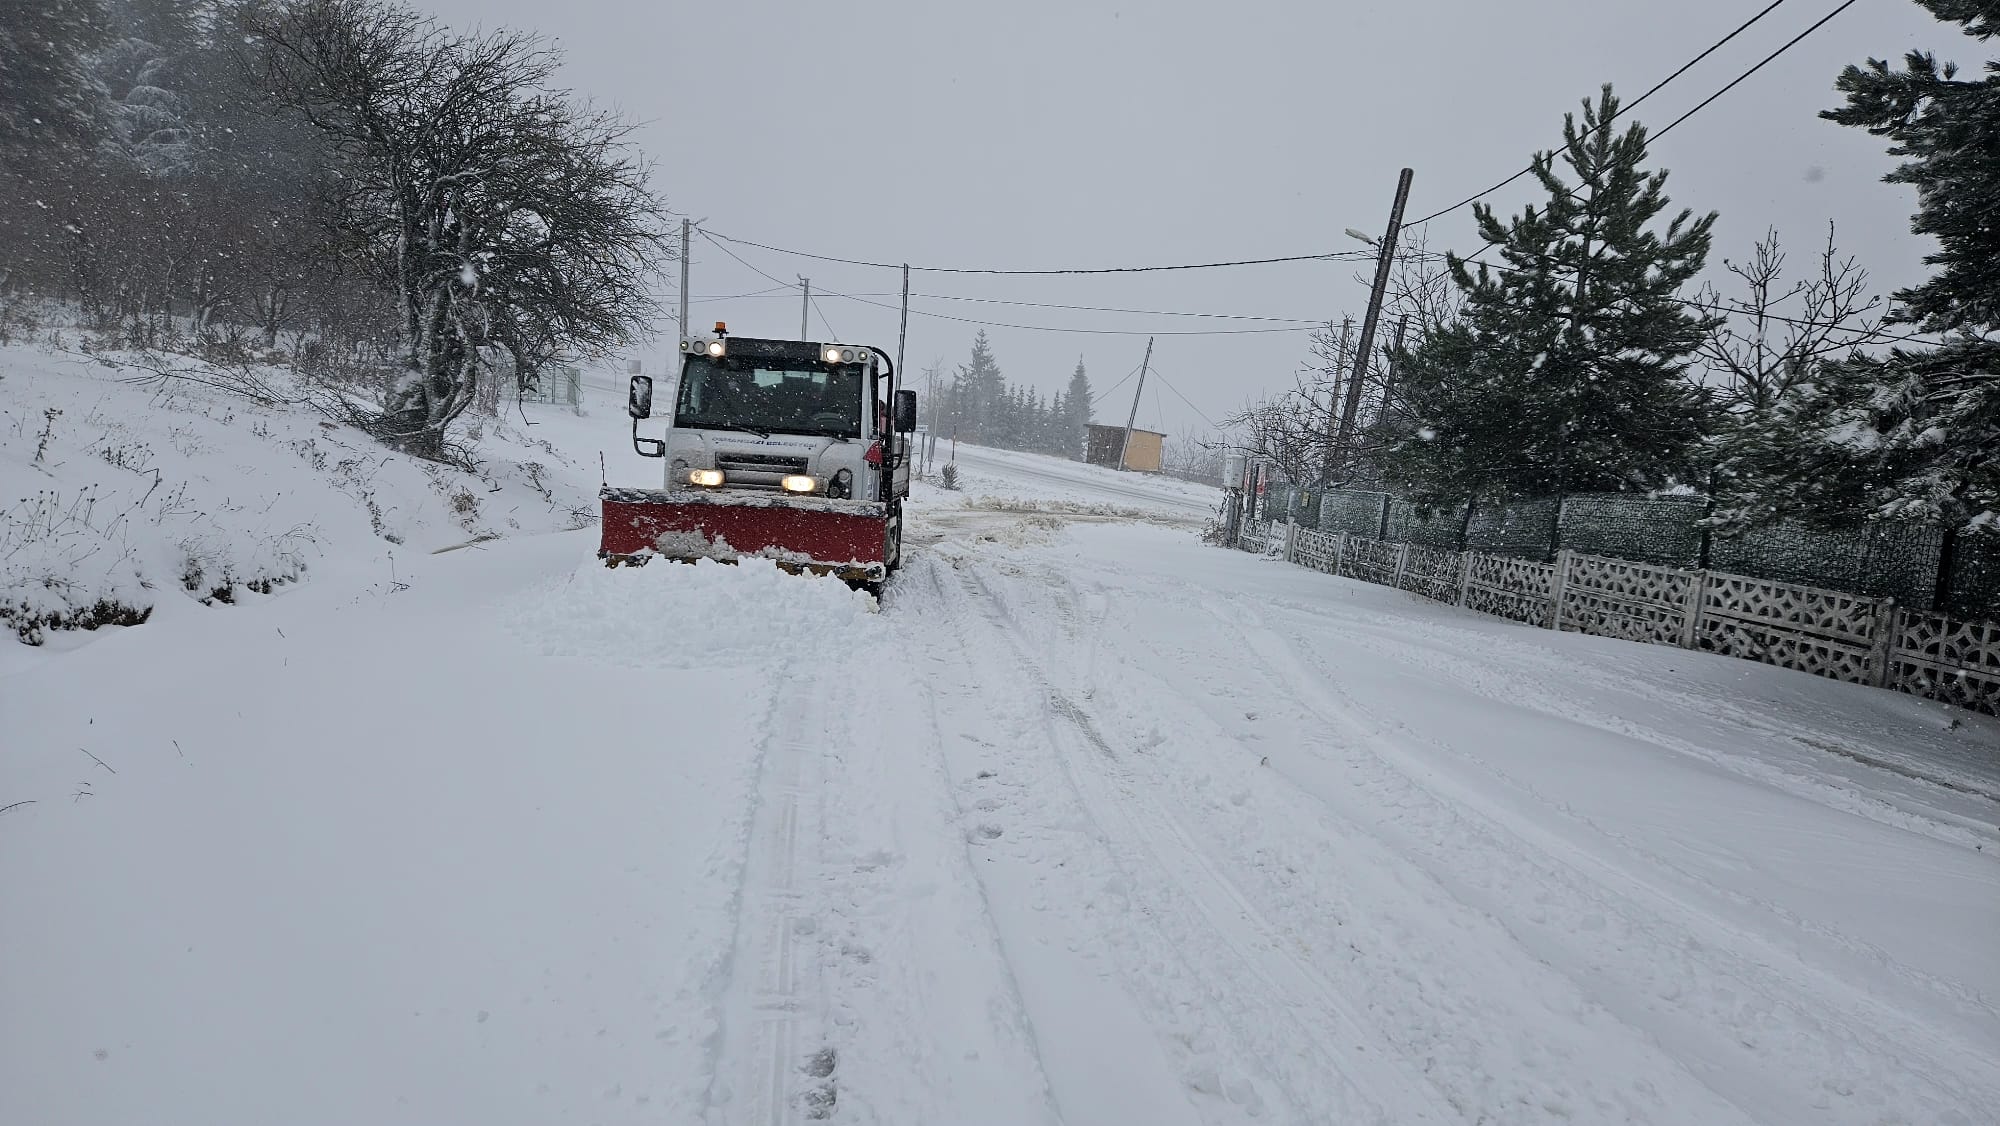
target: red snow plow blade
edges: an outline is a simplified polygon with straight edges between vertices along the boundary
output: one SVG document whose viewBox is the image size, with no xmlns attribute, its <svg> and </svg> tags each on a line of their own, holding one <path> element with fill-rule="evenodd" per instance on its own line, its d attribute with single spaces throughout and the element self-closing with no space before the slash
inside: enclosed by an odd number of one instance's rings
<svg viewBox="0 0 2000 1126">
<path fill-rule="evenodd" d="M 602 505 L 600 557 L 610 566 L 642 564 L 654 556 L 683 561 L 710 559 L 732 563 L 743 557 L 769 558 L 787 570 L 834 574 L 851 582 L 880 583 L 886 576 L 885 551 L 886 507 L 883 503 L 733 492 L 605 488 L 600 494 Z"/>
</svg>

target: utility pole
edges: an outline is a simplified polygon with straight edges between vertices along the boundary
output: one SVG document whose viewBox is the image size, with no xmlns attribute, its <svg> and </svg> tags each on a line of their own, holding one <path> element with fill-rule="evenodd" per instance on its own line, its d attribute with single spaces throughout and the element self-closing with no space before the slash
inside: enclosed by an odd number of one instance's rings
<svg viewBox="0 0 2000 1126">
<path fill-rule="evenodd" d="M 928 474 L 934 461 L 939 405 L 936 391 L 938 367 L 936 362 L 925 370 L 926 380 L 926 397 L 928 405 L 930 422 L 927 428 L 923 445 L 923 461 L 922 472 Z"/>
<path fill-rule="evenodd" d="M 679 321 L 680 339 L 684 341 L 688 338 L 689 272 L 690 232 L 691 222 L 684 217 L 681 234 L 680 268 Z"/>
<path fill-rule="evenodd" d="M 1393 358 L 1389 358 L 1385 363 L 1381 400 L 1376 416 L 1377 421 L 1386 418 L 1393 401 L 1395 369 Z M 1407 332 L 1409 317 L 1406 314 L 1399 316 L 1390 349 L 1392 354 L 1402 350 Z"/>
<path fill-rule="evenodd" d="M 809 326 L 809 316 L 811 304 L 810 278 L 801 276 L 802 290 L 801 332 L 798 339 L 805 340 L 810 339 Z"/>
<path fill-rule="evenodd" d="M 1123 471 L 1126 467 L 1126 454 L 1140 402 L 1140 398 L 1150 363 L 1150 356 L 1153 349 L 1154 339 L 1150 336 L 1140 372 L 1137 386 L 1125 429 L 1117 467 Z"/>
<path fill-rule="evenodd" d="M 1354 432 L 1361 395 L 1380 311 L 1393 262 L 1396 245 L 1413 175 L 1413 169 L 1405 168 L 1401 170 L 1387 231 L 1378 244 L 1378 260 L 1369 302 L 1364 317 L 1354 363 L 1354 373 L 1349 385 L 1335 445 L 1337 451 L 1346 452 Z"/>
<path fill-rule="evenodd" d="M 1343 317 L 1341 334 L 1335 360 L 1335 377 L 1329 403 L 1328 431 L 1330 435 L 1340 432 L 1340 412 L 1346 385 L 1353 368 L 1348 348 L 1352 323 L 1352 317 Z M 1322 487 L 1332 488 L 1337 465 L 1338 446 L 1333 442 L 1328 442 L 1322 470 Z"/>
</svg>

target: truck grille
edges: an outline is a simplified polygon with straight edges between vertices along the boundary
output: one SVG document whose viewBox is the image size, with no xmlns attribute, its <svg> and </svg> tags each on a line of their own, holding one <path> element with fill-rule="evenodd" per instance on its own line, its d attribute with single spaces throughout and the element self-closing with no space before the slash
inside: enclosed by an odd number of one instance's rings
<svg viewBox="0 0 2000 1126">
<path fill-rule="evenodd" d="M 717 453 L 714 466 L 723 471 L 728 485 L 777 489 L 785 476 L 805 473 L 809 462 L 805 457 L 743 453 Z"/>
</svg>

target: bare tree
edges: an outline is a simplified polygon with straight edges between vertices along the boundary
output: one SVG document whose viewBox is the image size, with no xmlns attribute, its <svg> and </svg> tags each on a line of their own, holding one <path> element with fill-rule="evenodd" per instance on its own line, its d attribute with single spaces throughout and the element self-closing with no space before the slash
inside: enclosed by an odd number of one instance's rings
<svg viewBox="0 0 2000 1126">
<path fill-rule="evenodd" d="M 1189 426 L 1183 428 L 1180 433 L 1167 439 L 1164 445 L 1162 470 L 1166 475 L 1186 480 L 1210 484 L 1220 483 L 1222 473 L 1223 447 L 1221 440 Z"/>
<path fill-rule="evenodd" d="M 1742 295 L 1726 297 L 1710 283 L 1701 290 L 1698 300 L 1719 314 L 1698 352 L 1704 365 L 1720 382 L 1713 388 L 1724 408 L 1736 413 L 1764 414 L 1784 400 L 1800 382 L 1809 379 L 1822 357 L 1847 351 L 1870 336 L 1879 325 L 1881 298 L 1867 293 L 1868 275 L 1852 256 L 1840 257 L 1836 249 L 1832 222 L 1812 276 L 1788 282 L 1784 276 L 1786 257 L 1774 227 L 1755 245 L 1748 262 L 1724 260 L 1725 268 L 1743 283 Z"/>
<path fill-rule="evenodd" d="M 259 21 L 269 86 L 327 135 L 346 173 L 337 219 L 401 307 L 404 374 L 390 390 L 376 432 L 424 456 L 438 456 L 447 427 L 467 409 L 503 354 L 521 381 L 533 381 L 546 364 L 567 356 L 605 354 L 640 334 L 657 310 L 649 282 L 670 259 L 663 205 L 649 192 L 649 169 L 628 150 L 629 126 L 610 113 L 578 103 L 554 85 L 559 53 L 531 35 L 508 30 L 456 36 L 409 9 L 373 0 L 301 0 Z"/>
<path fill-rule="evenodd" d="M 1248 433 L 1252 451 L 1273 461 L 1291 481 L 1337 487 L 1377 481 L 1374 459 L 1397 437 L 1393 423 L 1399 407 L 1394 383 L 1398 348 L 1414 343 L 1455 318 L 1463 297 L 1442 257 L 1429 251 L 1425 231 L 1417 229 L 1400 241 L 1384 297 L 1382 320 L 1386 326 L 1370 360 L 1361 396 L 1361 417 L 1344 448 L 1337 448 L 1338 416 L 1356 365 L 1357 338 L 1334 319 L 1312 332 L 1308 359 L 1295 376 L 1294 386 L 1232 415 L 1225 423 Z M 1356 274 L 1357 287 L 1372 284 L 1372 276 Z"/>
</svg>

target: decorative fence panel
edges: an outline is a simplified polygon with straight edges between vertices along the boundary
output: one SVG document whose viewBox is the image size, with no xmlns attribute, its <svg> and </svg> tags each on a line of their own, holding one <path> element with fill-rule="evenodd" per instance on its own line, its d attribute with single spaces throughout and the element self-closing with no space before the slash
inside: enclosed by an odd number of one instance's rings
<svg viewBox="0 0 2000 1126">
<path fill-rule="evenodd" d="M 1461 552 L 1408 546 L 1400 584 L 1401 588 L 1440 602 L 1456 603 L 1462 582 L 1465 557 Z"/>
<path fill-rule="evenodd" d="M 1274 524 L 1266 521 L 1244 520 L 1239 535 L 1238 546 L 1247 551 L 1260 554 L 1268 552 L 1273 541 Z"/>
<path fill-rule="evenodd" d="M 1258 553 L 1279 553 L 1302 567 L 1407 590 L 1431 599 L 1530 624 L 1639 642 L 1669 644 L 1773 664 L 1839 680 L 1885 687 L 2000 716 L 2000 623 L 1956 620 L 1938 614 L 1897 609 L 1891 600 L 1723 573 L 1704 572 L 1563 552 L 1555 565 L 1484 553 L 1463 553 L 1272 522 L 1245 521 L 1236 546 Z"/>
<path fill-rule="evenodd" d="M 1464 582 L 1462 605 L 1476 611 L 1544 627 L 1552 624 L 1555 569 L 1553 565 L 1536 563 L 1504 556 L 1473 554 Z"/>
<path fill-rule="evenodd" d="M 1987 622 L 1960 622 L 1933 613 L 1905 610 L 1898 615 L 1894 641 L 1889 652 L 1889 688 L 2000 716 L 2000 624 Z"/>
<path fill-rule="evenodd" d="M 1703 577 L 1700 573 L 1609 558 L 1567 554 L 1560 627 L 1566 630 L 1648 643 L 1683 644 L 1688 634 L 1690 614 L 1700 612 L 1696 599 Z"/>
<path fill-rule="evenodd" d="M 1694 648 L 1755 660 L 1851 682 L 1881 684 L 1885 670 L 1877 659 L 1875 643 L 1883 602 L 1855 595 L 1717 573 L 1709 577 L 1699 620 L 1694 631 Z"/>
<path fill-rule="evenodd" d="M 1341 544 L 1343 536 L 1300 527 L 1294 537 L 1292 561 L 1306 568 L 1330 574 L 1335 573 L 1341 554 Z"/>
<path fill-rule="evenodd" d="M 1399 546 L 1386 541 L 1351 535 L 1347 537 L 1339 574 L 1383 585 L 1395 585 L 1398 571 Z"/>
</svg>

